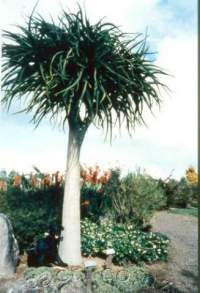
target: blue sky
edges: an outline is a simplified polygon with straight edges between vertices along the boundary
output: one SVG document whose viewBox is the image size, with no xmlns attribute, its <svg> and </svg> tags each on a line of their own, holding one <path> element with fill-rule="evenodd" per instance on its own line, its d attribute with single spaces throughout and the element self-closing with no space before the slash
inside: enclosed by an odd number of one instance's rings
<svg viewBox="0 0 200 293">
<path fill-rule="evenodd" d="M 148 27 L 149 43 L 153 51 L 157 51 L 157 64 L 174 76 L 165 80 L 171 90 L 170 96 L 162 94 L 163 104 L 160 111 L 155 108 L 155 117 L 145 113 L 148 128 L 138 127 L 130 139 L 124 128 L 120 137 L 116 128 L 115 132 L 112 144 L 104 140 L 104 132 L 91 126 L 89 129 L 82 147 L 81 162 L 90 165 L 97 163 L 103 167 L 119 165 L 124 171 L 134 171 L 136 167 L 140 167 L 153 176 L 166 178 L 172 171 L 175 178 L 179 178 L 184 175 L 185 170 L 189 165 L 197 166 L 197 7 L 197 1 L 179 0 L 174 1 L 142 0 L 108 1 L 86 0 L 79 2 L 84 5 L 91 22 L 97 21 L 104 16 L 110 21 L 121 26 L 122 30 L 130 32 L 145 32 Z M 64 171 L 66 164 L 67 142 L 67 128 L 65 134 L 59 127 L 51 125 L 48 120 L 44 120 L 35 131 L 34 126 L 30 123 L 31 115 L 20 114 L 14 116 L 11 111 L 7 114 L 1 107 L 0 116 L 0 169 L 4 168 L 9 171 L 13 169 L 23 172 L 31 172 L 33 164 L 45 172 L 50 172 L 58 170 Z M 23 0 L 19 1 L 13 0 L 1 0 L 2 13 L 1 24 L 2 29 L 14 30 L 11 24 L 23 24 L 25 15 L 29 15 L 35 3 L 33 0 Z M 68 7 L 72 10 L 76 9 L 76 1 L 71 0 L 61 1 L 55 1 L 40 0 L 37 8 L 38 12 L 47 17 L 51 14 L 56 17 L 63 8 Z M 14 107 L 20 108 L 20 104 Z"/>
</svg>

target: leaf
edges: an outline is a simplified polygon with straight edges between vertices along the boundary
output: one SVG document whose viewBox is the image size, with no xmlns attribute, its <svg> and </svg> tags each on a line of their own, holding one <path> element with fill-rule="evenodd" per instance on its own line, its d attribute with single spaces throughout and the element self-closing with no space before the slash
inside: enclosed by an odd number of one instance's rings
<svg viewBox="0 0 200 293">
<path fill-rule="evenodd" d="M 160 78 L 168 75 L 163 69 L 155 65 L 149 57 L 152 53 L 147 46 L 147 34 L 143 37 L 140 33 L 130 34 L 122 32 L 119 27 L 111 23 L 101 20 L 95 24 L 91 24 L 86 14 L 79 5 L 78 13 L 74 13 L 63 11 L 57 22 L 52 19 L 46 21 L 38 13 L 35 17 L 35 7 L 25 26 L 18 26 L 18 33 L 4 31 L 5 42 L 2 47 L 3 62 L 2 67 L 3 74 L 2 89 L 6 92 L 1 102 L 9 107 L 16 98 L 24 100 L 25 111 L 33 113 L 33 122 L 37 125 L 46 116 L 56 120 L 61 112 L 65 112 L 61 119 L 63 124 L 72 116 L 76 117 L 76 124 L 84 122 L 79 119 L 81 105 L 83 102 L 86 108 L 85 121 L 88 125 L 93 122 L 96 126 L 105 127 L 106 137 L 109 132 L 111 140 L 113 127 L 118 123 L 119 129 L 124 123 L 130 135 L 137 125 L 144 124 L 143 111 L 146 105 L 153 114 L 153 105 L 161 105 L 160 89 L 170 90 Z"/>
</svg>

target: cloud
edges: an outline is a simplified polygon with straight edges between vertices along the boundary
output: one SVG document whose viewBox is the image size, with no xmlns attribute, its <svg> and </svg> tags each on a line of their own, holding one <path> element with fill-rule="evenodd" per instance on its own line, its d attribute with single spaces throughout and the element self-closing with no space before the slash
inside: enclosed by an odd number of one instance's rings
<svg viewBox="0 0 200 293">
<path fill-rule="evenodd" d="M 162 1 L 154 0 L 98 1 L 86 0 L 79 3 L 85 3 L 87 13 L 93 23 L 105 16 L 108 21 L 121 25 L 123 30 L 131 32 L 144 32 L 148 25 L 152 48 L 158 50 L 157 63 L 174 76 L 164 79 L 172 91 L 170 96 L 163 94 L 163 104 L 160 112 L 155 108 L 155 119 L 149 113 L 145 113 L 148 128 L 139 126 L 131 139 L 122 128 L 122 137 L 117 136 L 118 130 L 113 131 L 115 138 L 111 146 L 108 141 L 104 142 L 103 131 L 97 130 L 91 126 L 86 136 L 81 153 L 81 162 L 93 165 L 96 162 L 102 165 L 110 165 L 119 164 L 125 170 L 134 170 L 136 166 L 140 166 L 153 175 L 159 177 L 167 177 L 174 167 L 174 176 L 178 178 L 184 175 L 184 170 L 191 164 L 197 167 L 197 38 L 195 26 L 196 18 L 195 9 L 196 1 Z M 2 168 L 22 170 L 30 170 L 34 164 L 43 170 L 65 170 L 66 161 L 67 134 L 52 128 L 46 119 L 37 130 L 33 132 L 33 126 L 28 123 L 30 116 L 12 116 L 1 113 L 0 122 L 1 141 L 0 148 L 0 160 Z M 29 14 L 35 4 L 34 0 L 23 1 L 7 0 L 3 5 L 3 11 L 1 21 L 3 27 L 8 29 L 8 24 L 22 23 L 22 17 Z M 62 8 L 69 7 L 73 10 L 76 6 L 76 1 L 55 1 L 40 0 L 36 10 L 46 17 L 51 13 L 56 17 Z"/>
<path fill-rule="evenodd" d="M 141 166 L 156 176 L 160 176 L 164 177 L 168 176 L 172 169 L 175 169 L 174 176 L 178 178 L 184 175 L 184 170 L 191 164 L 197 167 L 197 41 L 196 36 L 190 36 L 180 35 L 177 38 L 169 37 L 163 39 L 159 45 L 159 52 L 157 64 L 160 65 L 174 76 L 166 78 L 165 82 L 169 87 L 171 91 L 170 95 L 163 95 L 163 104 L 160 112 L 155 109 L 155 117 L 146 112 L 145 115 L 148 127 L 138 127 L 132 138 L 128 137 L 125 128 L 122 128 L 122 137 L 117 137 L 113 142 L 112 147 L 109 147 L 107 142 L 105 145 L 100 145 L 102 132 L 96 133 L 92 131 L 87 135 L 85 145 L 83 147 L 82 160 L 89 161 L 95 160 L 95 154 L 98 154 L 98 162 L 119 161 L 122 166 L 127 169 L 134 169 L 136 165 Z M 93 148 L 88 153 L 87 150 L 92 144 Z M 114 133 L 117 135 L 117 128 Z M 92 139 L 95 142 L 91 143 Z"/>
<path fill-rule="evenodd" d="M 24 171 L 29 173 L 32 169 L 33 164 L 44 171 L 53 171 L 60 170 L 64 171 L 66 165 L 67 143 L 67 139 L 68 135 L 62 131 L 54 128 L 48 123 L 44 123 L 39 127 L 35 131 L 32 124 L 24 123 L 24 125 L 20 123 L 13 123 L 12 116 L 7 116 L 6 120 L 1 120 L 0 127 L 1 140 L 0 149 L 0 169 L 4 168 L 8 170 L 14 169 L 20 172 Z"/>
</svg>

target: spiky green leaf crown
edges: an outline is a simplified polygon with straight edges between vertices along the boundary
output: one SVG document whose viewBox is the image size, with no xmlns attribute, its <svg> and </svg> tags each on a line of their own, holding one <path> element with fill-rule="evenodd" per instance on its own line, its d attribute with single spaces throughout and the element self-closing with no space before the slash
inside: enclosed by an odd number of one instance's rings
<svg viewBox="0 0 200 293">
<path fill-rule="evenodd" d="M 160 104 L 158 92 L 159 86 L 164 86 L 159 80 L 159 76 L 165 73 L 147 58 L 149 52 L 146 46 L 146 40 L 141 38 L 140 34 L 135 34 L 131 37 L 121 31 L 113 24 L 100 21 L 92 26 L 80 8 L 77 14 L 63 12 L 58 24 L 46 22 L 41 16 L 31 16 L 26 27 L 20 27 L 21 33 L 5 32 L 4 36 L 12 41 L 3 45 L 3 54 L 4 60 L 3 69 L 4 73 L 3 84 L 5 91 L 3 102 L 9 105 L 15 96 L 23 96 L 32 93 L 28 100 L 28 104 L 24 110 L 28 112 L 34 112 L 33 121 L 38 124 L 44 116 L 50 113 L 53 117 L 64 111 L 63 125 L 67 119 L 72 126 L 87 126 L 92 122 L 112 131 L 113 124 L 119 121 L 119 126 L 124 120 L 128 129 L 135 126 L 135 122 L 143 122 L 142 116 L 143 106 L 147 105 L 151 110 L 153 103 Z"/>
</svg>

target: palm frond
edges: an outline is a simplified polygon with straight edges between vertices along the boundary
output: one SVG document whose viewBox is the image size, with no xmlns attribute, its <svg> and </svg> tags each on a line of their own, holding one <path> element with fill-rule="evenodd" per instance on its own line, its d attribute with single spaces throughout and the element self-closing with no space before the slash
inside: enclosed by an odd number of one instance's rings
<svg viewBox="0 0 200 293">
<path fill-rule="evenodd" d="M 76 127 L 87 126 L 91 123 L 106 128 L 111 135 L 113 126 L 118 122 L 120 127 L 123 120 L 129 132 L 138 123 L 145 123 L 143 117 L 143 109 L 146 105 L 151 111 L 154 104 L 160 105 L 161 100 L 159 91 L 162 87 L 167 90 L 167 86 L 160 81 L 160 77 L 167 74 L 164 70 L 155 65 L 148 56 L 152 54 L 147 46 L 146 35 L 143 39 L 141 34 L 132 34 L 122 33 L 118 27 L 111 23 L 101 20 L 92 26 L 89 21 L 79 6 L 79 10 L 76 14 L 63 12 L 58 19 L 58 25 L 52 20 L 51 24 L 38 15 L 34 16 L 32 12 L 25 27 L 19 27 L 21 33 L 4 32 L 4 37 L 8 40 L 3 45 L 3 89 L 6 91 L 2 102 L 9 106 L 16 97 L 23 97 L 31 93 L 32 97 L 28 102 L 28 106 L 24 108 L 26 112 L 34 112 L 33 120 L 37 125 L 46 115 L 51 114 L 53 118 L 61 112 L 65 113 L 63 123 L 67 121 Z M 82 104 L 86 108 L 85 115 L 81 120 L 80 115 Z M 115 113 L 115 119 L 112 114 Z"/>
</svg>

